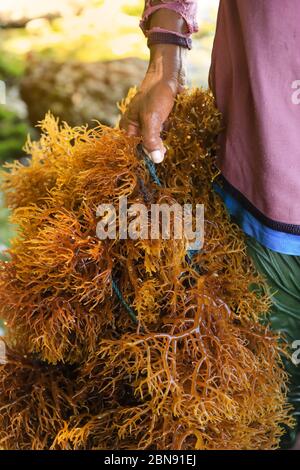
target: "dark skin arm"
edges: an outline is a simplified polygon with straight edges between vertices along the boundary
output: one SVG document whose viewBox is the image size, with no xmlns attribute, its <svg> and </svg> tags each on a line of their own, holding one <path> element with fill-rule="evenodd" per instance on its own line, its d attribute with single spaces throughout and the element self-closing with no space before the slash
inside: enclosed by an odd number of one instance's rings
<svg viewBox="0 0 300 470">
<path fill-rule="evenodd" d="M 187 53 L 186 49 L 172 45 L 159 44 L 151 47 L 150 52 L 150 61 L 146 75 L 136 95 L 132 101 L 127 111 L 121 120 L 120 127 L 126 130 L 127 134 L 133 136 L 141 136 L 144 148 L 154 162 L 159 163 L 164 160 L 165 149 L 160 135 L 164 125 L 173 107 L 176 95 L 183 90 L 186 82 L 186 59 Z M 160 9 L 151 16 L 149 27 L 152 28 L 155 26 L 182 33 L 186 33 L 186 24 L 182 17 L 175 12 L 170 10 Z"/>
</svg>

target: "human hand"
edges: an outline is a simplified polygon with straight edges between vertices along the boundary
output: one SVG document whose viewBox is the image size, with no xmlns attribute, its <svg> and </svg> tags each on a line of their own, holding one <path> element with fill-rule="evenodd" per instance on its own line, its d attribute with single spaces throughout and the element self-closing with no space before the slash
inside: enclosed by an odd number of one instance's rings
<svg viewBox="0 0 300 470">
<path fill-rule="evenodd" d="M 161 132 L 173 107 L 175 99 L 177 94 L 183 91 L 186 81 L 185 63 L 186 61 L 186 50 L 178 46 L 164 44 L 160 44 L 151 47 L 151 55 L 148 70 L 144 79 L 137 93 L 131 102 L 127 110 L 120 120 L 120 127 L 126 131 L 129 136 L 141 136 L 144 149 L 154 163 L 162 163 L 166 151 L 161 138 Z"/>
</svg>

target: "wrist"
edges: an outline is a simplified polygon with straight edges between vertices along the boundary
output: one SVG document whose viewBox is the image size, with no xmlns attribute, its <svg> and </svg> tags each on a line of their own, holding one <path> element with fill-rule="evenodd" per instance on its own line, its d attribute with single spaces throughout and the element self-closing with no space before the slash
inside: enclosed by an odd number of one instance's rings
<svg viewBox="0 0 300 470">
<path fill-rule="evenodd" d="M 176 45 L 166 44 L 158 44 L 150 47 L 150 56 L 149 69 L 153 72 L 159 73 L 163 75 L 170 72 L 178 71 L 186 67 L 187 55 L 187 51 L 186 49 Z"/>
<path fill-rule="evenodd" d="M 185 62 L 187 59 L 187 49 L 181 47 L 177 45 L 161 43 L 162 44 L 155 44 L 150 47 L 150 63 L 159 61 L 162 58 L 169 62 L 171 61 L 180 62 Z"/>
<path fill-rule="evenodd" d="M 145 80 L 142 85 L 141 89 L 147 89 L 159 81 L 171 82 L 176 85 L 185 86 L 186 70 L 186 66 L 187 50 L 177 46 L 166 44 L 160 44 L 150 47 L 150 60 L 148 69 Z"/>
</svg>

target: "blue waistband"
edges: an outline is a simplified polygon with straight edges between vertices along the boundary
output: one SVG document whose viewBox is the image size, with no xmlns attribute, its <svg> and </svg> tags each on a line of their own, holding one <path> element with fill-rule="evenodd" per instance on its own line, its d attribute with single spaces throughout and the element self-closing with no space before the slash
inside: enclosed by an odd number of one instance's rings
<svg viewBox="0 0 300 470">
<path fill-rule="evenodd" d="M 253 216 L 250 212 L 246 210 L 240 202 L 216 183 L 213 184 L 214 189 L 222 198 L 230 214 L 246 234 L 254 238 L 264 246 L 274 251 L 285 254 L 299 256 L 300 254 L 300 235 L 297 235 L 283 232 L 272 229 L 266 226 L 260 221 Z"/>
</svg>

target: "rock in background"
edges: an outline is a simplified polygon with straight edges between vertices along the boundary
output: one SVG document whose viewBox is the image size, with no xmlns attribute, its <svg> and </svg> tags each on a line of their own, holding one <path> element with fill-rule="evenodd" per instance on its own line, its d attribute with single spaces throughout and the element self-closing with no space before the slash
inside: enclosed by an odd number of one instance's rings
<svg viewBox="0 0 300 470">
<path fill-rule="evenodd" d="M 27 105 L 29 120 L 34 125 L 43 118 L 48 110 L 73 126 L 87 123 L 93 126 L 93 120 L 98 120 L 107 125 L 115 125 L 119 113 L 116 103 L 124 97 L 132 86 L 139 85 L 145 74 L 147 62 L 136 58 L 129 58 L 104 62 L 83 63 L 78 61 L 70 61 L 62 63 L 51 60 L 36 60 L 32 58 L 21 82 L 21 96 Z"/>
</svg>

